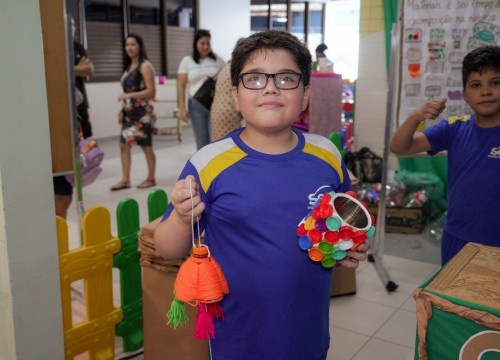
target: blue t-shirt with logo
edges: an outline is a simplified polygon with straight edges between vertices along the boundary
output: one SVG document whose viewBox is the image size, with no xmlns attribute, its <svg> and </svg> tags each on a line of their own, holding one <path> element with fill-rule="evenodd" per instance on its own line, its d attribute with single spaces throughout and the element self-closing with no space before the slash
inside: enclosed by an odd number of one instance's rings
<svg viewBox="0 0 500 360">
<path fill-rule="evenodd" d="M 305 134 L 294 129 L 299 139 L 297 146 L 288 153 L 277 155 L 263 154 L 248 147 L 240 138 L 241 128 L 226 137 L 199 150 L 187 163 L 180 178 L 193 174 L 200 186 L 201 196 L 206 206 L 200 221 L 201 230 L 205 230 L 205 243 L 220 266 L 228 282 L 230 292 L 221 303 L 224 313 L 224 320 L 215 320 L 215 339 L 210 341 L 213 360 L 244 359 L 325 359 L 329 346 L 329 313 L 332 272 L 313 261 L 298 247 L 297 226 L 321 195 L 330 191 L 343 192 L 351 190 L 350 180 L 339 152 L 331 141 L 319 135 Z M 171 204 L 164 218 L 168 217 L 172 209 Z"/>
<path fill-rule="evenodd" d="M 500 188 L 500 125 L 490 128 L 477 127 L 474 115 L 460 117 L 452 117 L 443 120 L 434 126 L 423 130 L 433 149 L 428 154 L 433 155 L 446 149 L 448 153 L 448 210 L 445 230 L 455 237 L 467 242 L 474 242 L 492 246 L 500 246 L 500 220 L 499 216 Z"/>
</svg>

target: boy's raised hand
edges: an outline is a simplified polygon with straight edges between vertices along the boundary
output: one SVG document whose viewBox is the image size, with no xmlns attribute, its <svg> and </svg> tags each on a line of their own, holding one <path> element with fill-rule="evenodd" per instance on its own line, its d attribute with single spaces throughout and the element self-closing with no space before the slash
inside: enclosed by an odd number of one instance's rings
<svg viewBox="0 0 500 360">
<path fill-rule="evenodd" d="M 433 120 L 437 118 L 442 112 L 446 108 L 446 104 L 447 98 L 442 98 L 440 99 L 433 99 L 429 100 L 422 106 L 413 112 L 413 116 L 416 120 L 420 122 L 428 119 Z"/>
<path fill-rule="evenodd" d="M 177 182 L 173 187 L 171 193 L 171 200 L 174 210 L 177 214 L 180 220 L 190 225 L 193 215 L 195 223 L 205 209 L 205 205 L 201 200 L 199 189 L 199 185 L 191 174 L 184 179 Z"/>
</svg>

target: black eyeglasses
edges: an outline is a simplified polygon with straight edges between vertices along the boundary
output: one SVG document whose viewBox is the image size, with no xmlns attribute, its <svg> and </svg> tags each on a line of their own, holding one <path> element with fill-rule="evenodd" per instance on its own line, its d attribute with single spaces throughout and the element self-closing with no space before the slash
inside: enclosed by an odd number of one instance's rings
<svg viewBox="0 0 500 360">
<path fill-rule="evenodd" d="M 244 87 L 251 90 L 258 90 L 263 89 L 267 86 L 269 78 L 272 77 L 274 80 L 274 84 L 277 89 L 284 90 L 291 90 L 296 89 L 299 85 L 303 75 L 297 73 L 291 72 L 287 72 L 272 74 L 253 72 L 239 74 L 239 77 Z"/>
</svg>

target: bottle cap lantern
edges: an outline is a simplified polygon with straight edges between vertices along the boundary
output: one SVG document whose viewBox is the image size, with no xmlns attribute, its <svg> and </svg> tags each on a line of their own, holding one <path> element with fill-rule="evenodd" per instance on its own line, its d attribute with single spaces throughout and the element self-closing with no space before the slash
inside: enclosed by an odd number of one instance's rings
<svg viewBox="0 0 500 360">
<path fill-rule="evenodd" d="M 358 246 L 374 235 L 375 231 L 374 223 L 376 219 L 368 211 L 365 205 L 357 199 L 357 194 L 351 191 L 346 193 L 338 193 L 332 192 L 324 194 L 316 203 L 304 219 L 299 223 L 297 233 L 299 237 L 299 249 L 308 252 L 308 257 L 313 261 L 321 263 L 323 267 L 328 268 L 339 265 L 347 255 L 347 251 L 351 250 L 355 251 Z"/>
</svg>

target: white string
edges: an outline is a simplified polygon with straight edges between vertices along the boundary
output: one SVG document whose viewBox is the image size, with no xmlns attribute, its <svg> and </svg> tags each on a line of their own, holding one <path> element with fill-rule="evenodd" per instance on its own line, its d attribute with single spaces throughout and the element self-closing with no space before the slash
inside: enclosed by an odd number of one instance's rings
<svg viewBox="0 0 500 360">
<path fill-rule="evenodd" d="M 191 218 L 192 238 L 192 244 L 193 248 L 197 245 L 195 244 L 194 227 L 194 200 L 193 196 L 192 179 L 189 179 L 190 189 L 190 196 L 192 207 L 192 209 L 191 214 L 192 214 Z M 199 240 L 201 236 L 200 231 L 199 221 L 199 217 L 196 217 L 198 234 L 198 246 L 202 246 L 200 240 Z"/>
</svg>

